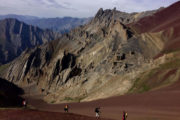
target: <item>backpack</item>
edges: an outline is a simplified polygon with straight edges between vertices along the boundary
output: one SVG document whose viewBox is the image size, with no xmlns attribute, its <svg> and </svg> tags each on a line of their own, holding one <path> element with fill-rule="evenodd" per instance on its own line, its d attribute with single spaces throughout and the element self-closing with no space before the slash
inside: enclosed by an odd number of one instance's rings
<svg viewBox="0 0 180 120">
<path fill-rule="evenodd" d="M 99 112 L 99 108 L 95 108 L 95 112 L 99 113 L 97 112 Z"/>
</svg>

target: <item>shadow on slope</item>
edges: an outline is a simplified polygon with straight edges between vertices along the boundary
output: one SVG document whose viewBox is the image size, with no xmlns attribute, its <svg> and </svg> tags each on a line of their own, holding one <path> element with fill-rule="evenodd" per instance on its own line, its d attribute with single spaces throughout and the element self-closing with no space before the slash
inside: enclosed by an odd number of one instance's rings
<svg viewBox="0 0 180 120">
<path fill-rule="evenodd" d="M 19 106 L 20 108 L 23 99 L 19 96 L 21 95 L 25 92 L 23 90 L 12 83 L 4 79 L 0 78 L 0 107 L 15 107 Z"/>
</svg>

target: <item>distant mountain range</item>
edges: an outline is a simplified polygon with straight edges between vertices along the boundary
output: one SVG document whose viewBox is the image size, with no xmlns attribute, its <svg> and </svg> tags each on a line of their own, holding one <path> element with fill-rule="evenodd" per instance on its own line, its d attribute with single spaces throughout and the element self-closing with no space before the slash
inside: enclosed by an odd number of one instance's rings
<svg viewBox="0 0 180 120">
<path fill-rule="evenodd" d="M 78 26 L 83 25 L 87 23 L 92 19 L 90 18 L 74 18 L 70 17 L 58 18 L 59 17 L 53 18 L 41 18 L 33 16 L 27 16 L 11 14 L 7 14 L 9 15 L 0 15 L 0 19 L 13 18 L 18 19 L 18 20 L 26 23 L 30 25 L 37 26 L 42 29 L 50 29 L 57 32 L 62 33 L 66 33 L 70 31 L 72 29 L 77 27 Z"/>
<path fill-rule="evenodd" d="M 16 57 L 20 55 L 25 49 L 34 47 L 55 39 L 59 36 L 61 35 L 49 30 L 43 30 L 37 27 L 31 26 L 33 25 L 28 25 L 15 19 L 3 19 L 5 20 L 0 20 L 0 64 L 3 64 L 8 62 L 12 60 Z"/>
</svg>

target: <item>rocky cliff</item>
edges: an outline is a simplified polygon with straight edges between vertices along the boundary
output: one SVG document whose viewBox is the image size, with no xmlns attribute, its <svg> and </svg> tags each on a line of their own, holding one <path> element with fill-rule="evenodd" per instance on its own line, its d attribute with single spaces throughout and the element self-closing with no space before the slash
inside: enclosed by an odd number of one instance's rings
<svg viewBox="0 0 180 120">
<path fill-rule="evenodd" d="M 52 18 L 41 18 L 33 16 L 19 15 L 13 14 L 9 14 L 7 15 L 0 15 L 0 19 L 3 20 L 1 19 L 13 18 L 23 22 L 30 25 L 36 26 L 42 29 L 48 29 L 53 31 L 58 32 L 62 34 L 62 33 L 66 33 L 70 31 L 70 30 L 75 28 L 81 25 L 87 24 L 91 19 L 91 17 L 87 18 L 78 18 L 68 17 L 58 18 L 60 17 Z"/>
<path fill-rule="evenodd" d="M 14 58 L 18 56 L 27 48 L 31 48 L 41 44 L 46 43 L 57 38 L 59 36 L 58 34 L 48 30 L 45 31 L 33 26 L 28 25 L 15 19 L 6 19 L 0 21 L 0 65 L 1 63 L 3 64 L 13 60 Z"/>
<path fill-rule="evenodd" d="M 165 48 L 167 39 L 164 37 L 164 33 L 162 31 L 152 32 L 145 32 L 141 33 L 137 32 L 138 27 L 135 26 L 138 22 L 142 20 L 146 15 L 141 16 L 139 13 L 134 13 L 130 14 L 121 12 L 115 9 L 111 10 L 106 10 L 100 9 L 98 12 L 89 24 L 82 26 L 73 30 L 69 33 L 56 40 L 49 43 L 24 52 L 22 55 L 12 62 L 3 67 L 0 71 L 2 76 L 10 81 L 22 86 L 26 86 L 34 84 L 44 96 L 44 100 L 45 100 L 51 103 L 88 101 L 113 96 L 122 95 L 139 87 L 135 85 L 139 76 L 153 69 L 166 61 L 168 57 L 156 59 L 156 62 L 153 58 L 161 52 Z M 158 11 L 159 13 L 170 8 L 166 8 Z M 150 15 L 155 15 L 153 11 Z M 161 82 L 155 86 L 161 85 Z"/>
</svg>

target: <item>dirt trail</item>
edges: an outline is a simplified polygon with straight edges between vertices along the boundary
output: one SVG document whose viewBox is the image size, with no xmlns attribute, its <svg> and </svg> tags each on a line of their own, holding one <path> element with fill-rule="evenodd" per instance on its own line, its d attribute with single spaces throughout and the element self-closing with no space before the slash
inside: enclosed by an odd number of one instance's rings
<svg viewBox="0 0 180 120">
<path fill-rule="evenodd" d="M 70 112 L 78 114 L 90 116 L 94 116 L 94 108 L 100 105 L 102 113 L 101 116 L 104 118 L 109 118 L 118 120 L 122 119 L 122 111 L 125 110 L 128 112 L 128 120 L 176 120 L 180 120 L 180 82 L 178 82 L 173 85 L 159 90 L 148 92 L 141 94 L 128 95 L 116 97 L 105 99 L 89 102 L 77 103 L 73 103 L 69 104 L 70 108 Z M 35 107 L 41 110 L 59 112 L 63 112 L 63 108 L 65 104 L 48 104 L 42 101 L 43 100 L 34 99 L 30 98 L 32 99 L 29 99 L 29 103 Z"/>
<path fill-rule="evenodd" d="M 29 110 L 15 109 L 11 109 L 7 110 L 0 110 L 0 120 L 96 120 L 96 118 L 86 116 L 78 115 L 70 113 L 65 113 L 53 112 L 49 112 L 33 110 Z M 101 119 L 104 120 L 111 120 L 109 119 Z"/>
</svg>

